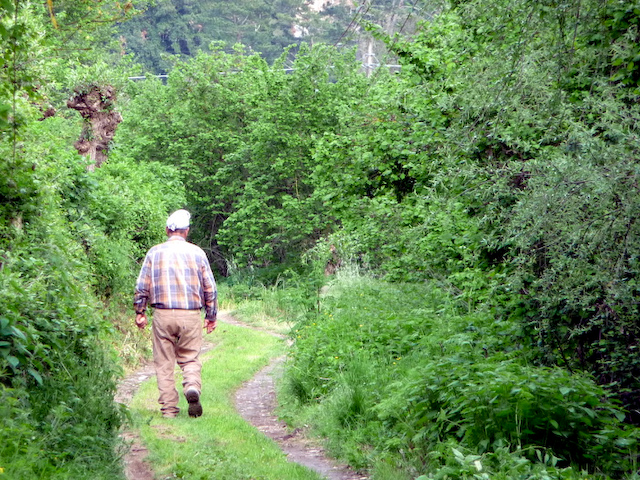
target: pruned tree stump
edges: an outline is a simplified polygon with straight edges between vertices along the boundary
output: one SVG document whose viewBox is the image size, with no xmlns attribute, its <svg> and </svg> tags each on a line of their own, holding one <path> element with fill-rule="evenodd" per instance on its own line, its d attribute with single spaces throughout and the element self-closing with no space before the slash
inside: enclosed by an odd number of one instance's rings
<svg viewBox="0 0 640 480">
<path fill-rule="evenodd" d="M 116 91 L 114 87 L 92 85 L 87 90 L 77 91 L 75 96 L 68 100 L 67 106 L 78 111 L 85 121 L 80 139 L 73 145 L 81 155 L 91 158 L 91 163 L 86 169 L 92 171 L 99 167 L 107 160 L 109 148 L 118 125 L 122 120 L 121 114 L 115 110 Z"/>
</svg>

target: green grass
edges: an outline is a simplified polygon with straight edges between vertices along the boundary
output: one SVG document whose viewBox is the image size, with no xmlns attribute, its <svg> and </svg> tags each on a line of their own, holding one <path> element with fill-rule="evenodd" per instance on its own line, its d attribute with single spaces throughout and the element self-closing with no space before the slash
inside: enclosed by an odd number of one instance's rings
<svg viewBox="0 0 640 480">
<path fill-rule="evenodd" d="M 235 317 L 250 325 L 259 329 L 265 329 L 283 335 L 287 335 L 295 324 L 299 315 L 304 313 L 304 309 L 300 309 L 299 300 L 302 296 L 306 299 L 309 295 L 308 291 L 301 292 L 295 288 L 282 289 L 276 286 L 270 287 L 259 285 L 248 287 L 241 285 L 230 286 L 223 282 L 218 283 L 220 302 L 220 308 L 232 312 Z M 297 303 L 294 299 L 298 299 Z"/>
<path fill-rule="evenodd" d="M 218 328 L 208 339 L 217 345 L 203 357 L 203 389 L 201 399 L 204 411 L 203 416 L 196 419 L 188 418 L 186 401 L 181 397 L 181 413 L 177 419 L 165 419 L 161 417 L 157 400 L 157 386 L 155 380 L 146 381 L 133 399 L 131 408 L 134 423 L 150 453 L 148 459 L 159 479 L 171 478 L 233 480 L 318 480 L 319 476 L 302 466 L 288 462 L 284 454 L 276 444 L 243 420 L 233 407 L 233 395 L 236 389 L 269 362 L 271 358 L 283 354 L 285 347 L 283 341 L 265 333 L 221 323 Z M 181 382 L 181 376 L 176 375 L 177 382 Z"/>
<path fill-rule="evenodd" d="M 291 426 L 309 426 L 311 433 L 324 438 L 328 452 L 354 467 L 368 471 L 374 480 L 445 479 L 555 479 L 619 478 L 636 471 L 634 464 L 639 432 L 622 424 L 623 414 L 609 396 L 590 376 L 531 364 L 517 324 L 496 318 L 488 311 L 462 309 L 456 298 L 432 284 L 388 283 L 368 276 L 336 275 L 322 297 L 319 311 L 311 312 L 292 329 L 296 343 L 291 347 L 282 382 L 280 414 Z"/>
</svg>

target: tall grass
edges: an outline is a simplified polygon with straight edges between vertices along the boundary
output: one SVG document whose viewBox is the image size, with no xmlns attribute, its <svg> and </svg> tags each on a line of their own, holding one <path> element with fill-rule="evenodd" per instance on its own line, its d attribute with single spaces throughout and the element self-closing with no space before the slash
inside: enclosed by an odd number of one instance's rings
<svg viewBox="0 0 640 480">
<path fill-rule="evenodd" d="M 299 321 L 305 318 L 311 312 L 318 311 L 321 293 L 318 283 L 289 271 L 290 275 L 277 277 L 271 285 L 268 281 L 252 276 L 233 276 L 219 283 L 219 296 L 222 302 L 221 308 L 233 311 L 235 316 L 256 327 L 265 328 L 280 334 L 288 334 L 293 326 Z"/>
<path fill-rule="evenodd" d="M 624 426 L 624 414 L 610 394 L 586 375 L 531 365 L 517 325 L 495 319 L 490 312 L 459 309 L 454 297 L 430 284 L 391 284 L 352 272 L 342 273 L 335 277 L 325 290 L 317 309 L 299 310 L 291 335 L 294 341 L 281 388 L 282 415 L 293 425 L 311 425 L 318 434 L 326 438 L 330 451 L 355 467 L 369 470 L 376 480 L 448 478 L 528 478 L 535 479 L 634 478 L 638 430 Z"/>
</svg>

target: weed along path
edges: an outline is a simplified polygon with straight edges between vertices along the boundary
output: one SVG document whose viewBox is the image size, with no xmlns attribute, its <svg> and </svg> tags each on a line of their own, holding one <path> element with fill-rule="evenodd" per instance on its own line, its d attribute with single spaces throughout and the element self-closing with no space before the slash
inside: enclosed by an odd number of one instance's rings
<svg viewBox="0 0 640 480">
<path fill-rule="evenodd" d="M 363 480 L 368 478 L 332 461 L 317 443 L 305 437 L 304 432 L 289 432 L 285 424 L 279 421 L 274 412 L 276 406 L 275 381 L 282 368 L 286 347 L 284 336 L 262 329 L 257 329 L 239 322 L 227 313 L 220 312 L 218 329 L 206 339 L 215 343 L 207 343 L 203 349 L 203 385 L 202 400 L 204 415 L 196 420 L 186 415 L 186 402 L 181 398 L 181 414 L 175 419 L 162 419 L 157 406 L 157 388 L 152 365 L 145 365 L 122 381 L 115 399 L 130 406 L 134 427 L 122 436 L 131 446 L 125 458 L 125 471 L 127 480 L 146 480 L 176 478 L 247 480 L 258 478 L 266 480 Z"/>
<path fill-rule="evenodd" d="M 327 457 L 323 449 L 314 441 L 304 437 L 303 432 L 297 430 L 290 433 L 285 423 L 280 421 L 274 413 L 277 405 L 275 390 L 275 379 L 281 370 L 285 357 L 281 356 L 274 359 L 236 392 L 235 397 L 236 408 L 244 419 L 278 444 L 290 461 L 298 463 L 318 473 L 324 478 L 330 480 L 365 480 L 369 478 L 353 471 L 346 466 L 339 464 Z"/>
</svg>

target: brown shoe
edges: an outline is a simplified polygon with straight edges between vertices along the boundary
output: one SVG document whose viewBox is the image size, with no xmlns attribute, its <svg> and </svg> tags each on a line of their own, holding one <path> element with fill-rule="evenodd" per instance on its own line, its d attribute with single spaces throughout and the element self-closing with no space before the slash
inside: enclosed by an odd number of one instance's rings
<svg viewBox="0 0 640 480">
<path fill-rule="evenodd" d="M 198 417 L 202 415 L 203 411 L 202 406 L 199 399 L 200 395 L 198 391 L 194 389 L 189 389 L 185 395 L 187 401 L 189 405 L 188 408 L 188 413 L 190 417 Z"/>
</svg>

